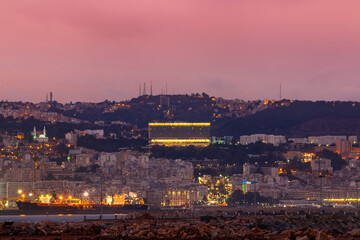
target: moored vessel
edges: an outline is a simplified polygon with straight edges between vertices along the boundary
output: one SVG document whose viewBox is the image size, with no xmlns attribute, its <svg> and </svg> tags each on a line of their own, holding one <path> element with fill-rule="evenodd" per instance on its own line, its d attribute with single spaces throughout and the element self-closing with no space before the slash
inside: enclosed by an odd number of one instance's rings
<svg viewBox="0 0 360 240">
<path fill-rule="evenodd" d="M 21 212 L 31 214 L 31 213 L 36 214 L 102 214 L 100 213 L 109 214 L 109 213 L 116 214 L 127 213 L 131 211 L 145 211 L 148 209 L 148 205 L 144 204 L 134 204 L 114 205 L 102 204 L 86 203 L 74 204 L 72 205 L 64 203 L 43 203 L 24 201 L 17 201 L 16 203 L 18 207 Z"/>
<path fill-rule="evenodd" d="M 21 213 L 30 214 L 103 214 L 117 214 L 127 213 L 131 211 L 144 211 L 148 209 L 148 205 L 140 198 L 134 198 L 130 201 L 126 200 L 123 196 L 117 197 L 118 201 L 114 201 L 110 203 L 105 204 L 104 202 L 100 203 L 92 203 L 85 200 L 73 198 L 70 195 L 67 199 L 62 196 L 56 199 L 48 195 L 44 196 L 42 195 L 33 201 L 29 201 L 24 199 L 19 199 L 16 203 L 18 208 Z"/>
</svg>

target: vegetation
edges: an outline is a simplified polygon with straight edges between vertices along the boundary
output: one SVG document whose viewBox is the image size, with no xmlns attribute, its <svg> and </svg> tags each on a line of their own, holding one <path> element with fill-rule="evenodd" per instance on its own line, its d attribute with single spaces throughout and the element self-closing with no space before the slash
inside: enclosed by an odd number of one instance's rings
<svg viewBox="0 0 360 240">
<path fill-rule="evenodd" d="M 256 193 L 252 192 L 244 193 L 243 191 L 239 190 L 235 190 L 229 197 L 226 201 L 228 205 L 253 205 L 255 202 L 255 193 L 256 195 L 256 202 L 259 203 L 273 203 L 273 201 L 272 199 L 261 196 L 260 195 L 257 191 Z"/>
<path fill-rule="evenodd" d="M 299 137 L 311 135 L 360 135 L 360 104 L 353 102 L 331 102 L 319 101 L 315 102 L 305 101 L 295 101 L 289 105 L 290 106 L 267 109 L 248 116 L 243 118 L 230 118 L 220 120 L 214 124 L 212 134 L 218 136 L 222 136 L 226 135 L 237 136 L 256 133 L 275 134 L 290 136 L 295 136 Z"/>
<path fill-rule="evenodd" d="M 319 158 L 323 158 L 330 159 L 331 161 L 331 166 L 332 166 L 334 171 L 339 170 L 346 165 L 346 161 L 342 159 L 340 155 L 331 151 L 325 149 L 325 150 L 322 151 L 316 154 L 317 157 Z"/>
<path fill-rule="evenodd" d="M 125 139 L 121 138 L 117 139 L 97 139 L 93 136 L 89 135 L 85 135 L 85 136 L 79 138 L 78 141 L 78 146 L 80 146 L 88 148 L 93 149 L 100 152 L 118 152 L 120 148 L 130 147 L 131 148 L 135 148 L 141 146 L 146 146 L 147 144 L 147 140 L 143 139 Z"/>
</svg>

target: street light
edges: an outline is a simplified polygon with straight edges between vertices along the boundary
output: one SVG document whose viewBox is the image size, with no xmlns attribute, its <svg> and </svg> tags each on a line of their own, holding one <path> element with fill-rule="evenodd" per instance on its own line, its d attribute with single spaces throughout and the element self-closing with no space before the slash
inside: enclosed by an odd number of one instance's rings
<svg viewBox="0 0 360 240">
<path fill-rule="evenodd" d="M 83 194 L 85 198 L 85 200 L 83 201 L 87 202 L 87 198 L 89 195 L 89 193 L 88 192 L 84 192 L 84 194 Z"/>
<path fill-rule="evenodd" d="M 19 194 L 22 194 L 22 190 L 20 188 L 18 191 Z"/>
</svg>

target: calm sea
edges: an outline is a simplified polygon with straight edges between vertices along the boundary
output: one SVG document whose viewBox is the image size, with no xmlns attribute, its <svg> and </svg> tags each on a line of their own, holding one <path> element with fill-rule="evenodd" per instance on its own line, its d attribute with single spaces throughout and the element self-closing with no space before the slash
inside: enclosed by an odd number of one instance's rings
<svg viewBox="0 0 360 240">
<path fill-rule="evenodd" d="M 87 215 L 77 214 L 71 215 L 73 214 L 69 214 L 61 215 L 63 214 L 60 214 L 56 215 L 4 215 L 0 216 L 0 222 L 10 221 L 14 222 L 31 223 L 36 223 L 42 221 L 63 222 L 79 222 L 84 221 L 84 216 L 85 216 L 87 220 L 99 220 L 100 218 L 100 214 L 95 214 Z M 114 220 L 115 218 L 119 219 L 127 215 L 125 214 L 102 214 L 102 219 L 107 220 Z"/>
</svg>

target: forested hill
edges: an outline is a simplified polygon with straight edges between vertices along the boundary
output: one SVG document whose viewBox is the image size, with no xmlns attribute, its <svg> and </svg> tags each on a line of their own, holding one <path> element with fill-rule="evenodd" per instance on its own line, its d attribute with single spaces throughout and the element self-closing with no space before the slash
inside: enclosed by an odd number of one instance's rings
<svg viewBox="0 0 360 240">
<path fill-rule="evenodd" d="M 360 103 L 356 102 L 329 102 L 319 101 L 315 102 L 305 101 L 294 101 L 289 106 L 278 108 L 267 109 L 248 116 L 243 118 L 222 119 L 213 124 L 212 135 L 219 136 L 224 136 L 228 135 L 235 136 L 258 133 L 285 135 L 291 137 L 299 137 L 313 135 L 360 135 Z"/>
</svg>

